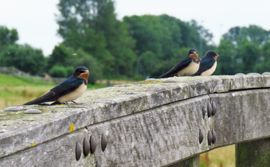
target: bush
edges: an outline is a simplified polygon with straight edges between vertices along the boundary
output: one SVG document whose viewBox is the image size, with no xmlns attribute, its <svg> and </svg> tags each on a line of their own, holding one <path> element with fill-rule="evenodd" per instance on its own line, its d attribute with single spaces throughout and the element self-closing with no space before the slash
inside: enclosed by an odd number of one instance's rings
<svg viewBox="0 0 270 167">
<path fill-rule="evenodd" d="M 60 45 L 55 47 L 52 54 L 50 56 L 48 62 L 49 73 L 53 76 L 56 77 L 62 77 L 68 75 L 70 75 L 77 66 L 84 66 L 88 67 L 90 71 L 90 75 L 89 82 L 93 83 L 98 79 L 102 78 L 102 75 L 103 65 L 96 60 L 92 55 L 80 49 L 78 50 L 72 49 L 74 48 L 67 47 L 62 44 Z M 67 69 L 65 68 L 68 67 Z"/>
<path fill-rule="evenodd" d="M 21 45 L 13 44 L 15 45 L 10 45 L 4 49 L 0 54 L 1 62 L 0 60 L 0 65 L 3 66 L 11 67 L 11 66 L 15 67 L 20 70 L 28 73 L 36 75 L 40 75 L 43 73 L 46 66 L 47 61 L 43 54 L 41 50 L 30 47 L 32 46 L 26 45 Z"/>
<path fill-rule="evenodd" d="M 72 74 L 73 70 L 71 67 L 65 67 L 60 65 L 56 65 L 54 66 L 49 70 L 49 74 L 54 77 L 66 77 Z"/>
</svg>

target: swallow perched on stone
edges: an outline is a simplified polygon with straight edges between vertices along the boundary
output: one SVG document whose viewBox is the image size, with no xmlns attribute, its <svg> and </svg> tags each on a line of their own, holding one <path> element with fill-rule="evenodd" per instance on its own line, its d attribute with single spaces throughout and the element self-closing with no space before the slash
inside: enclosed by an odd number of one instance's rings
<svg viewBox="0 0 270 167">
<path fill-rule="evenodd" d="M 197 72 L 199 68 L 200 63 L 200 59 L 198 54 L 196 50 L 197 49 L 190 49 L 188 53 L 188 57 L 169 70 L 169 71 L 161 75 L 160 78 L 165 78 L 175 76 L 188 76 L 193 74 Z"/>
<path fill-rule="evenodd" d="M 215 71 L 217 66 L 217 60 L 219 56 L 216 52 L 212 51 L 208 51 L 204 57 L 202 58 L 199 69 L 194 75 L 194 76 L 199 75 L 204 76 L 208 76 L 212 75 Z"/>
<path fill-rule="evenodd" d="M 72 101 L 78 98 L 86 91 L 88 82 L 89 74 L 89 69 L 83 66 L 78 66 L 75 70 L 73 74 L 67 79 L 63 82 L 56 86 L 40 97 L 37 98 L 31 101 L 24 104 L 25 105 L 39 104 L 47 102 L 53 102 L 53 104 L 60 104 Z"/>
</svg>

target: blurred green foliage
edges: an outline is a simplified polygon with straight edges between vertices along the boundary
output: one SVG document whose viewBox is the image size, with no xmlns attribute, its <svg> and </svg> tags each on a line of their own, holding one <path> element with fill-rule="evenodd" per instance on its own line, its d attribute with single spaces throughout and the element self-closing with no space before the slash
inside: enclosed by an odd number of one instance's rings
<svg viewBox="0 0 270 167">
<path fill-rule="evenodd" d="M 19 36 L 18 38 L 18 34 L 17 30 L 13 29 L 10 29 L 4 26 L 0 26 L 0 49 L 6 46 L 12 44 L 16 44 L 14 43 L 18 40 Z"/>
<path fill-rule="evenodd" d="M 49 74 L 56 77 L 60 77 L 67 76 L 69 74 L 70 70 L 70 69 L 71 68 L 60 65 L 55 65 L 49 70 Z"/>
<path fill-rule="evenodd" d="M 217 49 L 220 55 L 220 64 L 217 73 L 220 74 L 233 74 L 238 73 L 259 72 L 259 73 L 270 70 L 270 31 L 267 31 L 260 27 L 252 25 L 248 27 L 234 27 L 229 30 L 226 34 L 224 34 Z"/>
<path fill-rule="evenodd" d="M 171 66 L 175 64 L 186 56 L 187 52 L 190 48 L 197 48 L 200 50 L 205 51 L 209 48 L 206 35 L 204 34 L 210 34 L 207 30 L 197 25 L 196 21 L 188 22 L 184 22 L 176 18 L 166 15 L 155 16 L 149 15 L 145 15 L 143 16 L 133 16 L 124 18 L 124 23 L 126 23 L 131 36 L 135 39 L 136 43 L 135 48 L 137 55 L 137 64 L 134 65 L 139 76 L 158 76 L 162 73 L 166 71 Z"/>
<path fill-rule="evenodd" d="M 59 13 L 57 17 L 57 21 L 59 25 L 58 33 L 62 37 L 63 41 L 55 47 L 50 55 L 44 56 L 41 50 L 32 47 L 28 45 L 21 45 L 17 43 L 19 36 L 16 29 L 10 29 L 0 25 L 0 66 L 13 66 L 23 71 L 36 75 L 41 75 L 48 73 L 55 77 L 66 77 L 71 74 L 74 68 L 80 65 L 84 65 L 90 68 L 91 74 L 91 82 L 93 83 L 98 79 L 119 79 L 123 78 L 138 79 L 142 79 L 148 77 L 156 77 L 170 68 L 185 57 L 189 48 L 196 48 L 202 57 L 207 50 L 212 49 L 217 51 L 220 55 L 218 67 L 216 74 L 228 74 L 269 71 L 270 61 L 270 32 L 258 26 L 253 25 L 246 27 L 234 27 L 224 34 L 218 46 L 213 45 L 212 34 L 206 29 L 193 20 L 188 22 L 182 21 L 174 17 L 166 15 L 152 16 L 154 15 L 132 16 L 123 17 L 123 20 L 118 20 L 116 16 L 113 0 L 60 0 L 58 5 Z"/>
</svg>

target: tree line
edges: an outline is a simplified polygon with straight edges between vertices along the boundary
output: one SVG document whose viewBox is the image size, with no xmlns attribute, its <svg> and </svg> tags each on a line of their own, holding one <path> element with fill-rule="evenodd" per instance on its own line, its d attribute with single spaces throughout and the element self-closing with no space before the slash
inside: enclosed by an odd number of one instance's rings
<svg viewBox="0 0 270 167">
<path fill-rule="evenodd" d="M 56 46 L 49 56 L 44 56 L 41 50 L 32 47 L 28 45 L 21 45 L 17 43 L 19 37 L 16 29 L 10 29 L 4 26 L 0 26 L 0 66 L 14 66 L 23 71 L 28 72 L 34 75 L 41 75 L 48 73 L 55 77 L 65 77 L 70 74 L 75 66 L 80 65 L 88 66 L 92 72 L 92 78 L 93 83 L 97 79 L 113 79 L 117 78 L 140 79 L 148 77 L 157 77 L 186 56 L 187 52 L 190 48 L 196 48 L 202 57 L 207 50 L 212 49 L 217 51 L 220 55 L 219 63 L 216 74 L 228 74 L 269 71 L 270 61 L 270 32 L 258 26 L 254 25 L 243 27 L 235 26 L 223 35 L 218 46 L 212 45 L 212 34 L 206 29 L 195 21 L 186 22 L 174 17 L 166 15 L 159 15 L 127 16 L 118 21 L 113 0 L 60 0 L 58 7 L 60 13 L 57 17 L 57 21 L 59 26 L 58 33 L 62 38 L 63 42 Z"/>
</svg>

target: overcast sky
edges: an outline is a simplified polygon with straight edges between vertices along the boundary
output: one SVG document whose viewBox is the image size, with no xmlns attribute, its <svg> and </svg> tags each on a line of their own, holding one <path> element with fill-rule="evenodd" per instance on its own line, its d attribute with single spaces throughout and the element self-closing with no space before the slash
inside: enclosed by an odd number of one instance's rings
<svg viewBox="0 0 270 167">
<path fill-rule="evenodd" d="M 209 30 L 214 34 L 214 41 L 217 43 L 223 33 L 227 32 L 230 27 L 237 26 L 247 26 L 251 24 L 256 24 L 270 31 L 270 0 L 209 0 L 115 0 L 116 6 L 116 12 L 119 19 L 126 15 L 161 14 L 167 14 L 178 18 L 185 21 L 195 20 Z M 17 29 L 20 37 L 20 43 L 27 43 L 37 48 L 41 48 L 47 56 L 50 53 L 54 46 L 62 40 L 57 34 L 57 25 L 55 19 L 55 15 L 58 13 L 56 5 L 59 0 L 0 0 L 0 25 L 4 25 Z"/>
</svg>

